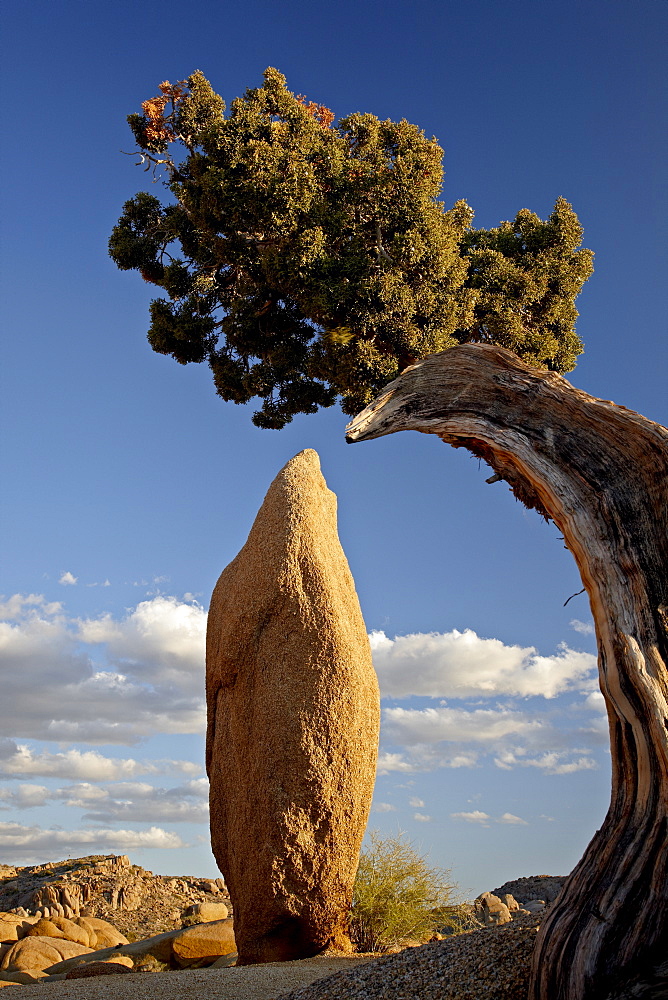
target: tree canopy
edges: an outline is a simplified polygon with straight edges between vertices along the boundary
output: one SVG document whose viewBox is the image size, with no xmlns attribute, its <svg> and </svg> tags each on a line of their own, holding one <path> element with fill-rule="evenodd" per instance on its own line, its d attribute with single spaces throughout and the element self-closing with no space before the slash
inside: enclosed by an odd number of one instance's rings
<svg viewBox="0 0 668 1000">
<path fill-rule="evenodd" d="M 340 399 L 345 413 L 355 413 L 414 360 L 464 342 L 486 342 L 509 348 L 526 361 L 559 372 L 571 371 L 583 346 L 575 330 L 575 299 L 592 270 L 592 252 L 581 248 L 582 230 L 572 206 L 560 197 L 546 222 L 527 209 L 491 230 L 473 228 L 473 210 L 462 200 L 447 209 L 439 199 L 443 175 L 441 147 L 415 125 L 357 113 L 337 121 L 332 111 L 288 90 L 284 76 L 270 67 L 261 86 L 232 101 L 229 111 L 200 71 L 178 84 L 167 83 L 128 120 L 147 170 L 165 174 L 166 202 L 144 191 L 126 203 L 108 244 L 111 256 L 120 269 L 134 269 L 168 294 L 151 302 L 148 338 L 154 350 L 184 363 L 208 361 L 219 396 L 242 404 L 257 396 L 264 402 L 252 419 L 260 427 L 281 428 L 299 412 L 311 413 Z M 173 148 L 186 150 L 183 162 L 176 162 Z"/>
</svg>

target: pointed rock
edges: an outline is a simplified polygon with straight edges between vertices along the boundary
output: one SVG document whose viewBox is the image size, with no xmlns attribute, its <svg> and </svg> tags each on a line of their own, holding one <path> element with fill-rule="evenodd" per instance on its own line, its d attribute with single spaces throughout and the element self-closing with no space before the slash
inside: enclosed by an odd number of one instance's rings
<svg viewBox="0 0 668 1000">
<path fill-rule="evenodd" d="M 348 950 L 347 914 L 374 783 L 379 724 L 379 692 L 366 631 L 352 577 L 336 531 L 336 497 L 326 486 L 315 450 L 305 450 L 288 462 L 272 483 L 243 549 L 222 574 L 211 597 L 207 641 L 207 769 L 211 780 L 211 844 L 231 896 L 239 964 L 297 959 L 312 956 L 328 946 Z"/>
</svg>

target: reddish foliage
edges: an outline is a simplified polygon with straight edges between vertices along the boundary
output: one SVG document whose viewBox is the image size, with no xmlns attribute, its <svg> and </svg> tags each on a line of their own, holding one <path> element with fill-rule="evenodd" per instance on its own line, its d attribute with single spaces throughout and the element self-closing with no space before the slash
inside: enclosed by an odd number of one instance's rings
<svg viewBox="0 0 668 1000">
<path fill-rule="evenodd" d="M 160 145 L 167 142 L 175 141 L 177 137 L 173 127 L 173 119 L 176 106 L 185 95 L 186 82 L 182 81 L 173 85 L 165 81 L 158 86 L 161 94 L 142 103 L 142 109 L 149 123 L 145 130 L 146 141 L 150 144 Z M 166 105 L 171 102 L 172 108 L 171 112 L 165 116 Z"/>
<path fill-rule="evenodd" d="M 320 125 L 325 128 L 330 128 L 335 118 L 335 114 L 324 105 L 320 105 L 312 101 L 308 101 L 304 95 L 297 95 L 296 100 L 305 107 L 305 108 Z"/>
</svg>

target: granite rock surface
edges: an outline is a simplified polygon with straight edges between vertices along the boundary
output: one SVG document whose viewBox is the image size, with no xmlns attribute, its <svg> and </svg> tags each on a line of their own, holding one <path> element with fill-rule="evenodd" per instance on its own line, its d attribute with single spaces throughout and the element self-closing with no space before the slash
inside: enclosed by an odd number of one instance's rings
<svg viewBox="0 0 668 1000">
<path fill-rule="evenodd" d="M 305 450 L 288 462 L 272 483 L 243 548 L 220 576 L 211 600 L 207 639 L 207 765 L 210 781 L 212 848 L 231 894 L 240 964 L 307 958 L 327 948 L 349 949 L 346 917 L 374 784 L 379 724 L 379 694 L 367 636 L 352 576 L 338 538 L 335 495 L 327 488 L 315 451 Z"/>
</svg>

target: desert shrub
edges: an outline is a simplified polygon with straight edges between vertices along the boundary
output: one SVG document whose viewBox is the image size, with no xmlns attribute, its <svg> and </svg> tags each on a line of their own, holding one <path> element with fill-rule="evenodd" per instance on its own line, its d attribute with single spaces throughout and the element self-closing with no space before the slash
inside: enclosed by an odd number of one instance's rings
<svg viewBox="0 0 668 1000">
<path fill-rule="evenodd" d="M 475 917 L 473 904 L 466 902 L 437 908 L 433 911 L 437 925 L 437 929 L 443 936 L 450 936 L 464 933 L 470 930 L 479 929 L 482 925 Z"/>
<path fill-rule="evenodd" d="M 136 956 L 134 960 L 134 967 L 133 971 L 138 972 L 165 972 L 170 971 L 170 966 L 168 962 L 161 961 L 150 954 L 143 954 L 145 955 Z"/>
<path fill-rule="evenodd" d="M 426 859 L 419 854 L 403 833 L 384 840 L 375 832 L 370 835 L 370 846 L 362 851 L 353 893 L 353 899 L 350 917 L 350 936 L 357 950 L 364 952 L 384 952 L 406 939 L 427 941 L 440 926 L 445 911 L 453 910 L 456 887 L 450 880 L 450 871 L 430 867 Z"/>
</svg>

